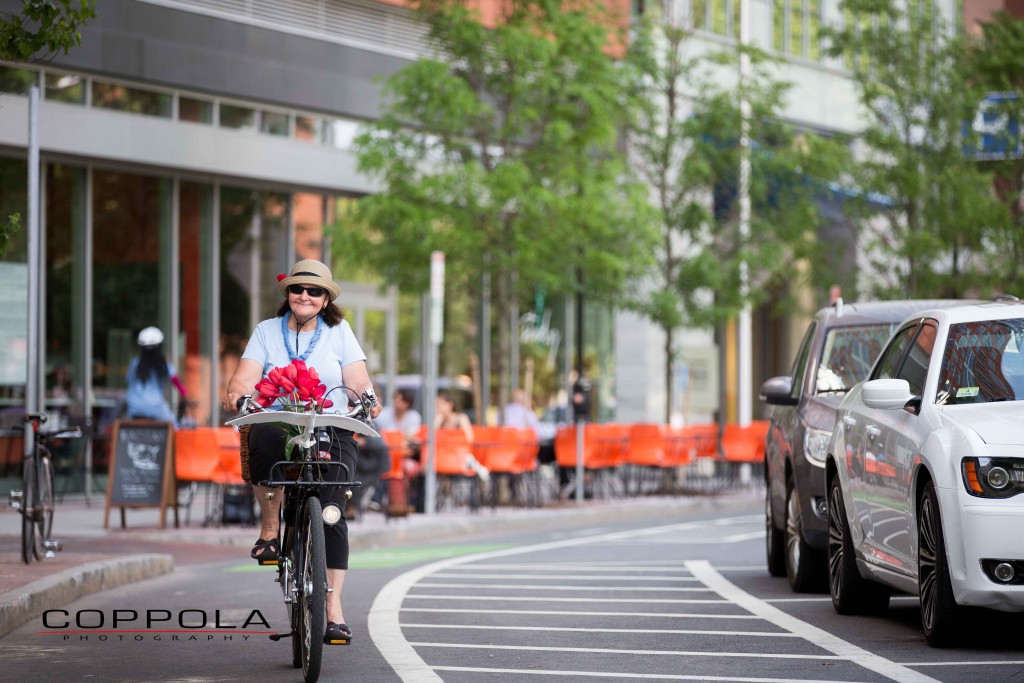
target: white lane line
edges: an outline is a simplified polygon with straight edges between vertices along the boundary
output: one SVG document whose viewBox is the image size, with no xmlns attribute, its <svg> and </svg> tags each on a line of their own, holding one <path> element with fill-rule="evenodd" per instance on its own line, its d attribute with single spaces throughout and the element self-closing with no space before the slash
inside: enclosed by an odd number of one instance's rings
<svg viewBox="0 0 1024 683">
<path fill-rule="evenodd" d="M 973 667 L 978 666 L 1005 665 L 1020 665 L 1024 664 L 1024 660 L 990 661 L 972 661 L 966 660 L 964 661 L 919 662 L 907 662 L 901 663 L 905 666 L 916 667 L 953 666 Z"/>
<path fill-rule="evenodd" d="M 722 598 L 700 599 L 643 598 L 607 598 L 602 596 L 590 598 L 576 598 L 541 596 L 537 597 L 521 596 L 501 596 L 426 594 L 410 594 L 405 597 L 412 599 L 436 599 L 450 601 L 461 600 L 484 601 L 518 601 L 551 603 L 549 602 L 619 603 L 687 604 L 728 604 L 728 601 Z"/>
<path fill-rule="evenodd" d="M 762 538 L 765 534 L 764 530 L 745 533 L 731 534 L 730 535 L 709 537 L 697 537 L 669 538 L 653 540 L 625 540 L 619 541 L 619 545 L 626 545 L 640 543 L 647 545 L 675 545 L 706 544 L 710 545 L 736 543 Z"/>
<path fill-rule="evenodd" d="M 452 588 L 456 589 L 475 588 L 482 588 L 508 590 L 565 591 L 635 592 L 670 592 L 707 593 L 712 591 L 705 587 L 675 587 L 653 586 L 632 586 L 628 587 L 608 586 L 543 585 L 527 584 L 480 584 L 421 582 L 417 587 L 432 588 Z"/>
<path fill-rule="evenodd" d="M 474 563 L 463 565 L 462 569 L 475 571 L 482 570 L 508 571 L 513 570 L 528 571 L 532 570 L 549 572 L 554 571 L 593 572 L 644 572 L 654 570 L 661 572 L 684 574 L 689 575 L 686 570 L 677 566 L 678 562 L 670 566 L 661 563 L 653 562 L 645 564 L 632 562 L 627 564 L 619 563 L 604 563 L 596 562 L 587 564 L 569 563 L 535 564 L 521 563 L 523 564 L 511 563 L 494 564 Z M 763 565 L 760 569 L 764 570 Z"/>
<path fill-rule="evenodd" d="M 546 574 L 517 573 L 509 574 L 438 572 L 434 577 L 447 579 L 452 578 L 497 579 L 532 579 L 555 580 L 592 581 L 605 580 L 612 577 L 604 576 L 578 576 L 566 573 Z M 621 582 L 637 582 L 660 581 L 685 582 L 697 582 L 696 578 L 689 576 L 668 576 L 642 575 L 640 576 L 614 576 L 615 580 Z"/>
<path fill-rule="evenodd" d="M 846 657 L 835 655 L 792 654 L 750 652 L 689 651 L 630 649 L 570 647 L 520 645 L 452 643 L 430 642 L 412 642 L 413 647 L 426 648 L 505 650 L 516 651 L 535 651 L 569 653 L 632 655 L 651 655 L 681 657 L 695 657 L 773 659 L 827 661 L 843 661 Z"/>
<path fill-rule="evenodd" d="M 434 613 L 457 613 L 480 614 L 513 615 L 519 614 L 526 615 L 572 616 L 627 617 L 659 618 L 706 619 L 760 620 L 757 616 L 749 614 L 737 614 L 731 615 L 696 613 L 661 613 L 639 612 L 585 611 L 557 610 L 514 610 L 504 609 L 498 610 L 476 609 L 438 608 L 420 608 L 402 607 L 401 612 Z"/>
<path fill-rule="evenodd" d="M 540 669 L 505 669 L 474 667 L 436 666 L 435 670 L 464 673 L 534 675 L 539 676 L 570 676 L 590 678 L 607 678 L 623 680 L 698 681 L 708 681 L 730 683 L 794 683 L 792 678 L 735 677 L 702 675 L 626 673 L 616 672 L 589 671 L 544 670 Z M 834 680 L 799 679 L 799 683 L 835 683 Z"/>
<path fill-rule="evenodd" d="M 779 627 L 802 636 L 808 641 L 839 656 L 888 678 L 903 683 L 938 683 L 934 679 L 847 642 L 828 632 L 798 619 L 744 591 L 718 573 L 707 561 L 688 561 L 684 564 L 692 573 L 722 597 Z"/>
<path fill-rule="evenodd" d="M 700 629 L 635 629 L 529 626 L 489 625 L 467 624 L 419 624 L 406 622 L 401 624 L 402 628 L 455 629 L 463 630 L 528 631 L 578 632 L 587 633 L 626 633 L 638 635 L 661 634 L 684 635 L 697 635 L 706 636 L 710 635 L 727 636 L 800 638 L 799 635 L 787 632 L 741 631 L 715 631 Z"/>
<path fill-rule="evenodd" d="M 368 630 L 375 645 L 401 680 L 410 683 L 430 683 L 441 680 L 431 667 L 427 665 L 403 636 L 399 622 L 399 614 L 402 604 L 410 590 L 417 582 L 437 572 L 459 565 L 554 549 L 560 549 L 646 535 L 651 535 L 727 525 L 728 518 L 710 524 L 703 522 L 687 522 L 643 529 L 634 529 L 595 536 L 569 538 L 543 543 L 444 559 L 415 568 L 394 578 L 378 592 L 368 615 Z M 757 515 L 745 517 L 749 519 L 760 519 Z"/>
</svg>

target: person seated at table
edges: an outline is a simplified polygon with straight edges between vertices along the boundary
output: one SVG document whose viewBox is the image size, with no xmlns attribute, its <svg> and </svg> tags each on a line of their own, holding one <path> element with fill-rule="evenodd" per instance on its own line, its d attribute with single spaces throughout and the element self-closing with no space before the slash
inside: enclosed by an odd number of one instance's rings
<svg viewBox="0 0 1024 683">
<path fill-rule="evenodd" d="M 465 435 L 467 442 L 472 443 L 474 438 L 472 423 L 466 413 L 457 410 L 454 399 L 448 391 L 442 391 L 438 393 L 435 405 L 435 429 L 461 429 Z M 467 467 L 475 471 L 482 481 L 486 482 L 489 477 L 489 470 L 471 454 L 467 456 Z"/>
<path fill-rule="evenodd" d="M 540 423 L 535 413 L 527 404 L 525 391 L 519 388 L 512 390 L 509 403 L 505 405 L 504 410 L 503 425 L 510 427 L 531 429 L 535 436 L 539 436 Z"/>
<path fill-rule="evenodd" d="M 395 391 L 391 405 L 385 406 L 376 420 L 379 429 L 396 430 L 401 431 L 407 441 L 415 441 L 418 437 L 422 421 L 420 413 L 413 407 L 414 401 L 414 395 L 412 390 L 405 388 L 400 388 Z"/>
</svg>

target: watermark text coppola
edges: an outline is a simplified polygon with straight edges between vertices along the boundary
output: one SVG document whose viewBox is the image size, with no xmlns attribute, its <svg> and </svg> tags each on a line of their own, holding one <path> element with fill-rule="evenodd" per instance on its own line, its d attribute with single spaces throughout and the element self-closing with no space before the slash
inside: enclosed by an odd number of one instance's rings
<svg viewBox="0 0 1024 683">
<path fill-rule="evenodd" d="M 118 640 L 186 640 L 190 641 L 231 640 L 238 636 L 247 641 L 252 636 L 273 634 L 269 623 L 258 609 L 251 610 L 240 624 L 227 619 L 220 610 L 190 609 L 171 610 L 165 609 L 115 609 L 107 611 L 96 609 L 84 609 L 73 611 L 62 609 L 49 609 L 42 613 L 43 630 L 38 634 L 47 635 L 63 635 L 65 640 L 90 640 L 90 636 L 99 641 Z"/>
</svg>

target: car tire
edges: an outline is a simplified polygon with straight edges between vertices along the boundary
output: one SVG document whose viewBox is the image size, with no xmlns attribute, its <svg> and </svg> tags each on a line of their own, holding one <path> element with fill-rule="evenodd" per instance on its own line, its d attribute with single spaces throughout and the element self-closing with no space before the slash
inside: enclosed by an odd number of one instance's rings
<svg viewBox="0 0 1024 683">
<path fill-rule="evenodd" d="M 799 593 L 816 592 L 824 588 L 824 574 L 823 559 L 820 553 L 806 543 L 803 537 L 803 531 L 799 500 L 799 493 L 794 484 L 794 479 L 790 477 L 787 483 L 787 493 L 784 524 L 785 552 L 785 572 L 789 583 L 793 591 Z"/>
<path fill-rule="evenodd" d="M 847 615 L 880 613 L 888 607 L 890 592 L 888 588 L 861 576 L 857 567 L 847 515 L 838 476 L 834 476 L 829 484 L 828 495 L 828 521 L 827 562 L 829 586 L 833 606 L 839 614 Z"/>
<path fill-rule="evenodd" d="M 773 511 L 770 483 L 766 489 L 765 519 L 766 539 L 766 557 L 769 574 L 774 577 L 786 577 L 785 535 L 784 531 L 776 527 Z"/>
<path fill-rule="evenodd" d="M 935 647 L 949 646 L 957 637 L 959 630 L 958 624 L 961 617 L 961 609 L 956 603 L 951 584 L 943 534 L 938 499 L 933 482 L 929 481 L 924 484 L 918 503 L 918 572 L 921 621 L 925 636 L 929 644 Z"/>
</svg>

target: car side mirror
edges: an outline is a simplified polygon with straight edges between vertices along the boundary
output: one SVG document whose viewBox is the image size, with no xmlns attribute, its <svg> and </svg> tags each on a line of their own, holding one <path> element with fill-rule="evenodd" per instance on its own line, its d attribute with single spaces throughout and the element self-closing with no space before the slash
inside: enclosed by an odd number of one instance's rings
<svg viewBox="0 0 1024 683">
<path fill-rule="evenodd" d="M 909 384 L 906 380 L 889 378 L 866 381 L 862 388 L 861 395 L 864 402 L 868 407 L 878 409 L 903 409 L 916 396 L 910 392 Z"/>
<path fill-rule="evenodd" d="M 759 392 L 759 400 L 767 404 L 772 405 L 792 406 L 797 405 L 799 401 L 797 397 L 792 396 L 792 378 L 788 376 L 780 376 L 768 379 L 762 385 Z"/>
</svg>

